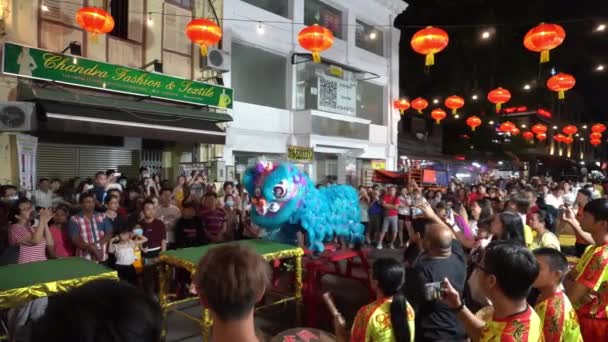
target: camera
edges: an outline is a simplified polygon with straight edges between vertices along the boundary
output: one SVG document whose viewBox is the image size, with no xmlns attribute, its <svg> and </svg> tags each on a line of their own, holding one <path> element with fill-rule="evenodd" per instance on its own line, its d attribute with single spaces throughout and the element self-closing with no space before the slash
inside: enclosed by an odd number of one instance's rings
<svg viewBox="0 0 608 342">
<path fill-rule="evenodd" d="M 88 191 L 90 191 L 94 189 L 94 185 L 93 184 L 90 184 L 86 185 L 85 189 Z"/>
<path fill-rule="evenodd" d="M 441 282 L 434 282 L 430 283 L 426 283 L 425 285 L 425 289 L 424 296 L 427 301 L 434 301 L 440 299 L 443 295 L 444 290 L 443 290 Z"/>
</svg>

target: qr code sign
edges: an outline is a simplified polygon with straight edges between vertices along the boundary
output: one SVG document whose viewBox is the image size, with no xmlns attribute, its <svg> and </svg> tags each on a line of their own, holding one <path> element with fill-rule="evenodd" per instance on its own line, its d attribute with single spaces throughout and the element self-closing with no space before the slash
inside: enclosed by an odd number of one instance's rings
<svg viewBox="0 0 608 342">
<path fill-rule="evenodd" d="M 319 106 L 327 107 L 337 109 L 337 90 L 338 84 L 336 81 L 328 80 L 324 78 L 319 78 L 319 95 L 320 97 L 319 102 Z"/>
</svg>

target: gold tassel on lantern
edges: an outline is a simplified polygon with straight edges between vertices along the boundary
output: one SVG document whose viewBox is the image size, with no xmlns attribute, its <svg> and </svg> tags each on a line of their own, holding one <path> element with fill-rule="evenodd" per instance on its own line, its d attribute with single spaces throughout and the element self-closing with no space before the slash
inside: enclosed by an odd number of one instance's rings
<svg viewBox="0 0 608 342">
<path fill-rule="evenodd" d="M 208 50 L 207 45 L 201 44 L 200 47 L 200 53 L 202 57 L 206 57 L 208 54 Z"/>
<path fill-rule="evenodd" d="M 560 100 L 564 100 L 565 98 L 565 91 L 561 90 L 563 91 L 559 91 L 558 94 L 558 99 Z"/>
<path fill-rule="evenodd" d="M 544 63 L 549 62 L 550 58 L 550 54 L 549 50 L 542 50 L 540 56 L 540 63 Z"/>
<path fill-rule="evenodd" d="M 496 111 L 497 113 L 500 112 L 501 108 L 501 103 L 497 103 L 496 106 Z"/>
<path fill-rule="evenodd" d="M 321 57 L 319 52 L 318 51 L 314 51 L 312 52 L 313 62 L 316 63 L 321 63 Z"/>
<path fill-rule="evenodd" d="M 426 55 L 425 66 L 430 66 L 434 65 L 434 53 L 430 53 Z"/>
</svg>

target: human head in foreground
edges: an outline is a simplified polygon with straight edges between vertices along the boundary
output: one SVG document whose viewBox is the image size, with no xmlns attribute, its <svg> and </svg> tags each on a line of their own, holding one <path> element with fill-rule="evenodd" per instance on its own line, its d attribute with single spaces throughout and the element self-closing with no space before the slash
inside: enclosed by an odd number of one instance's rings
<svg viewBox="0 0 608 342">
<path fill-rule="evenodd" d="M 100 280 L 91 282 L 68 292 L 57 296 L 50 302 L 45 314 L 41 319 L 34 323 L 30 341 L 94 342 L 152 342 L 161 341 L 162 315 L 160 305 L 140 290 L 128 284 L 112 280 Z"/>
<path fill-rule="evenodd" d="M 196 277 L 196 287 L 202 303 L 211 311 L 214 321 L 213 335 L 215 340 L 234 340 L 249 341 L 255 338 L 253 319 L 254 306 L 263 296 L 270 279 L 270 270 L 268 262 L 260 255 L 251 249 L 238 244 L 231 244 L 210 249 L 200 261 L 197 268 Z"/>
</svg>

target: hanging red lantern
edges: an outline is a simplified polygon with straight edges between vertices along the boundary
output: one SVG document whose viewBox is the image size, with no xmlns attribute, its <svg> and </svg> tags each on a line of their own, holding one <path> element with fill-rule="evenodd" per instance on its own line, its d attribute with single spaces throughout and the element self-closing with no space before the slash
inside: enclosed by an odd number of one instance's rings
<svg viewBox="0 0 608 342">
<path fill-rule="evenodd" d="M 435 109 L 431 112 L 431 117 L 436 120 L 436 124 L 440 124 L 441 120 L 443 120 L 447 115 L 445 111 L 439 108 Z"/>
<path fill-rule="evenodd" d="M 534 139 L 534 133 L 533 133 L 530 131 L 526 131 L 522 133 L 522 136 L 525 140 L 530 141 Z"/>
<path fill-rule="evenodd" d="M 492 103 L 496 104 L 496 112 L 499 112 L 501 108 L 501 105 L 507 102 L 511 99 L 511 93 L 507 90 L 503 88 L 500 87 L 493 90 L 488 93 L 487 98 Z"/>
<path fill-rule="evenodd" d="M 589 143 L 595 147 L 601 144 L 601 139 L 591 139 Z"/>
<path fill-rule="evenodd" d="M 598 123 L 599 124 L 595 124 L 591 127 L 591 131 L 593 132 L 602 133 L 605 131 L 606 131 L 606 126 L 604 124 Z"/>
<path fill-rule="evenodd" d="M 449 97 L 444 101 L 445 106 L 450 109 L 452 110 L 452 114 L 456 114 L 458 109 L 462 108 L 463 107 L 465 103 L 464 99 L 458 96 L 454 95 Z"/>
<path fill-rule="evenodd" d="M 411 102 L 411 107 L 415 109 L 421 114 L 422 114 L 422 111 L 428 107 L 428 100 L 427 102 L 424 98 L 418 97 Z"/>
<path fill-rule="evenodd" d="M 83 7 L 76 12 L 76 20 L 79 26 L 84 30 L 90 33 L 92 41 L 95 41 L 98 34 L 105 34 L 113 30 L 115 23 L 113 17 L 108 12 L 101 8 L 95 7 Z"/>
<path fill-rule="evenodd" d="M 449 42 L 449 37 L 446 31 L 436 27 L 428 26 L 428 27 L 418 31 L 413 36 L 411 40 L 411 46 L 414 51 L 418 53 L 426 56 L 425 63 L 426 66 L 430 66 L 434 65 L 434 54 L 440 52 L 446 48 Z"/>
<path fill-rule="evenodd" d="M 541 124 L 536 124 L 531 128 L 532 132 L 538 135 L 538 134 L 545 133 L 547 132 L 547 128 L 545 125 Z"/>
<path fill-rule="evenodd" d="M 518 136 L 516 135 L 520 134 L 520 129 L 516 127 L 514 127 L 510 132 L 511 135 L 514 136 Z"/>
<path fill-rule="evenodd" d="M 471 116 L 466 120 L 466 124 L 471 127 L 471 131 L 475 131 L 476 127 L 480 126 L 482 122 L 482 121 L 479 117 L 475 116 Z"/>
<path fill-rule="evenodd" d="M 595 132 L 591 132 L 589 136 L 591 140 L 596 139 L 601 139 L 602 137 L 602 133 Z"/>
<path fill-rule="evenodd" d="M 558 93 L 558 99 L 561 100 L 565 99 L 565 91 L 569 90 L 573 88 L 576 82 L 575 78 L 571 74 L 559 73 L 549 78 L 546 84 L 548 89 Z"/>
<path fill-rule="evenodd" d="M 564 40 L 566 35 L 564 30 L 560 25 L 547 23 L 542 23 L 528 31 L 524 38 L 524 46 L 529 50 L 541 53 L 540 58 L 540 63 L 544 63 L 549 61 L 549 51 L 560 45 Z"/>
<path fill-rule="evenodd" d="M 567 136 L 565 137 L 564 137 L 562 142 L 563 142 L 568 145 L 572 144 L 574 140 L 573 139 L 571 136 Z"/>
<path fill-rule="evenodd" d="M 555 141 L 559 143 L 564 142 L 564 139 L 567 137 L 562 134 L 557 134 L 553 136 L 554 141 Z"/>
<path fill-rule="evenodd" d="M 547 136 L 546 133 L 537 133 L 536 135 L 536 139 L 540 141 L 542 141 L 546 140 Z"/>
<path fill-rule="evenodd" d="M 334 35 L 330 30 L 317 24 L 314 24 L 301 30 L 298 35 L 298 42 L 303 48 L 312 52 L 313 62 L 317 63 L 321 62 L 320 52 L 324 51 L 332 47 L 334 40 Z"/>
<path fill-rule="evenodd" d="M 208 53 L 208 47 L 216 44 L 222 39 L 222 30 L 217 23 L 211 20 L 202 18 L 198 18 L 190 21 L 187 25 L 185 31 L 188 38 L 195 44 L 200 45 L 200 53 L 204 58 Z"/>
<path fill-rule="evenodd" d="M 503 122 L 499 127 L 499 131 L 506 133 L 509 132 L 509 133 L 513 131 L 514 128 L 516 128 L 515 124 L 509 121 L 505 121 L 507 122 Z"/>
<path fill-rule="evenodd" d="M 404 113 L 404 112 L 410 108 L 410 103 L 405 99 L 398 99 L 394 101 L 394 108 L 398 109 L 402 116 Z"/>
<path fill-rule="evenodd" d="M 562 130 L 563 133 L 569 136 L 571 136 L 577 133 L 577 127 L 573 125 L 566 125 Z"/>
</svg>

